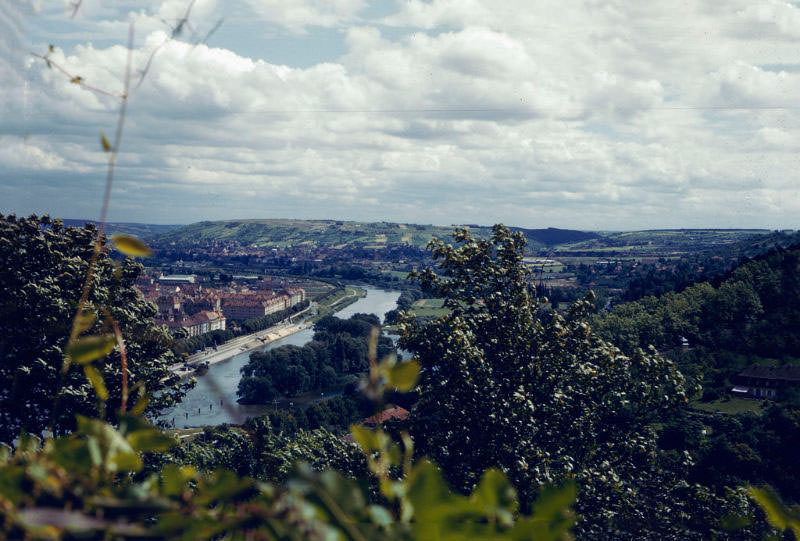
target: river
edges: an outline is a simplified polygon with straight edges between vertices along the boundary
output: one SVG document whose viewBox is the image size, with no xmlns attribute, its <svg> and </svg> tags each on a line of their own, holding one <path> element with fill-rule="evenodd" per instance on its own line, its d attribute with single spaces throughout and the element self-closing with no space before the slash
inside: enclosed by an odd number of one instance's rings
<svg viewBox="0 0 800 541">
<path fill-rule="evenodd" d="M 271 343 L 260 348 L 237 354 L 227 360 L 211 365 L 205 375 L 197 377 L 197 384 L 177 407 L 161 418 L 171 423 L 174 418 L 175 428 L 182 428 L 215 425 L 226 423 L 241 423 L 247 418 L 264 414 L 269 408 L 263 405 L 241 405 L 237 403 L 237 388 L 241 378 L 240 369 L 247 364 L 251 353 L 258 351 L 265 351 L 284 345 L 303 345 L 312 339 L 314 332 L 309 328 Z M 377 315 L 382 320 L 385 313 L 395 308 L 400 292 L 383 290 L 365 286 L 367 295 L 346 307 L 336 313 L 338 317 L 347 318 L 356 313 L 371 313 Z"/>
</svg>

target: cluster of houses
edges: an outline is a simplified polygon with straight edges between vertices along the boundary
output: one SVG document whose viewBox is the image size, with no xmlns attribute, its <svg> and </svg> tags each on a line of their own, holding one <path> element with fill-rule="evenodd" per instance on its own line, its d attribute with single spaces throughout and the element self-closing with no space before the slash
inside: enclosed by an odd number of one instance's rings
<svg viewBox="0 0 800 541">
<path fill-rule="evenodd" d="M 225 330 L 229 321 L 241 322 L 250 319 L 262 317 L 287 309 L 305 300 L 305 290 L 297 288 L 274 289 L 274 284 L 267 282 L 243 280 L 244 284 L 235 281 L 223 288 L 210 288 L 198 283 L 194 275 L 163 275 L 158 277 L 144 276 L 139 279 L 137 286 L 145 298 L 157 305 L 158 309 L 157 323 L 165 325 L 174 332 L 182 329 L 191 337 L 217 330 Z"/>
</svg>

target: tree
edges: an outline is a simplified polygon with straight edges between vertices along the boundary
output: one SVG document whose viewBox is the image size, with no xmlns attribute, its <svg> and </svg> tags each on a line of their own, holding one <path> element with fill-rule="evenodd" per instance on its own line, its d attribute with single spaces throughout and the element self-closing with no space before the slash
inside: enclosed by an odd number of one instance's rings
<svg viewBox="0 0 800 541">
<path fill-rule="evenodd" d="M 421 365 L 419 400 L 412 413 L 412 435 L 420 452 L 434 459 L 454 487 L 467 494 L 477 485 L 482 471 L 493 466 L 507 473 L 525 505 L 532 501 L 545 483 L 572 478 L 578 480 L 578 537 L 599 538 L 685 536 L 690 520 L 668 512 L 686 485 L 680 476 L 663 472 L 652 423 L 662 413 L 688 400 L 683 376 L 671 361 L 653 352 L 637 349 L 628 356 L 593 332 L 587 320 L 591 302 L 579 300 L 565 317 L 553 312 L 539 316 L 537 299 L 522 258 L 525 239 L 502 226 L 495 226 L 490 240 L 474 240 L 466 229 L 455 232 L 456 247 L 435 239 L 430 246 L 439 265 L 438 273 L 428 269 L 414 276 L 430 296 L 442 298 L 450 314 L 426 325 L 404 315 L 400 346 L 416 355 Z"/>
<path fill-rule="evenodd" d="M 48 216 L 19 218 L 0 215 L 0 378 L 0 441 L 11 442 L 23 430 L 38 435 L 51 424 L 57 434 L 73 429 L 76 413 L 93 417 L 101 413 L 93 390 L 77 363 L 73 363 L 65 376 L 60 377 L 67 342 L 91 256 L 97 231 L 93 225 L 77 228 L 66 228 L 60 220 L 51 221 Z M 167 368 L 176 361 L 170 350 L 171 338 L 165 328 L 156 326 L 153 320 L 157 312 L 155 306 L 144 300 L 133 286 L 143 267 L 129 258 L 121 262 L 117 271 L 107 248 L 103 248 L 96 264 L 86 312 L 94 319 L 85 332 L 95 334 L 108 331 L 105 310 L 115 319 L 124 335 L 127 354 L 128 380 L 131 387 L 142 385 L 152 395 L 147 412 L 154 417 L 176 404 L 185 395 L 186 387 Z M 104 412 L 113 419 L 120 406 L 122 390 L 120 353 L 117 349 L 95 363 L 108 388 L 109 398 Z"/>
</svg>

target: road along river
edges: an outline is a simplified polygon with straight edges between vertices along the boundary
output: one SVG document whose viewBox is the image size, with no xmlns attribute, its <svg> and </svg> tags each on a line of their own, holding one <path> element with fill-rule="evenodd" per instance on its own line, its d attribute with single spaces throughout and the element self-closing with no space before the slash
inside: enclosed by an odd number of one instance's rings
<svg viewBox="0 0 800 541">
<path fill-rule="evenodd" d="M 307 328 L 258 348 L 239 353 L 234 353 L 229 359 L 210 365 L 207 373 L 197 377 L 197 384 L 177 407 L 164 415 L 162 419 L 170 423 L 174 422 L 176 428 L 182 428 L 215 425 L 226 423 L 240 423 L 250 417 L 262 415 L 268 410 L 270 406 L 258 405 L 243 406 L 237 403 L 237 388 L 241 378 L 240 369 L 247 364 L 251 353 L 258 351 L 265 351 L 284 345 L 303 345 L 312 339 L 314 332 L 312 328 Z M 366 286 L 367 295 L 336 313 L 339 318 L 347 318 L 356 313 L 372 313 L 382 319 L 386 312 L 395 308 L 400 292 L 382 290 Z"/>
</svg>

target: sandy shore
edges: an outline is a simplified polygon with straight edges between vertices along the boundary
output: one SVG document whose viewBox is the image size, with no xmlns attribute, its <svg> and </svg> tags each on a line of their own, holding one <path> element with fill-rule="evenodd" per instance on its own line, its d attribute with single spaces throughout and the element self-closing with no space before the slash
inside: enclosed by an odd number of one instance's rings
<svg viewBox="0 0 800 541">
<path fill-rule="evenodd" d="M 310 324 L 300 323 L 298 324 L 282 324 L 248 335 L 235 338 L 219 346 L 216 351 L 199 352 L 189 357 L 188 362 L 192 368 L 185 370 L 182 363 L 174 365 L 169 370 L 183 378 L 191 376 L 196 366 L 202 363 L 215 364 L 226 360 L 241 353 L 261 347 L 274 341 L 308 328 Z"/>
</svg>

